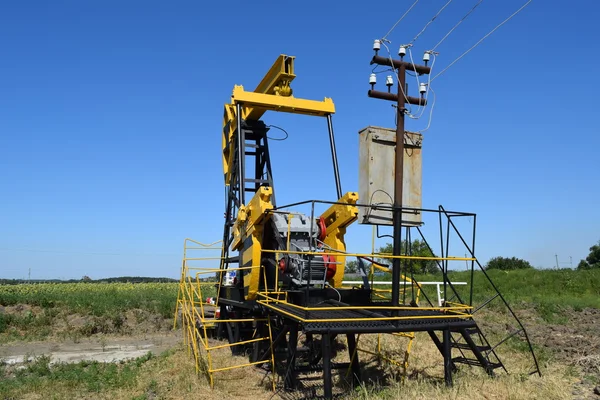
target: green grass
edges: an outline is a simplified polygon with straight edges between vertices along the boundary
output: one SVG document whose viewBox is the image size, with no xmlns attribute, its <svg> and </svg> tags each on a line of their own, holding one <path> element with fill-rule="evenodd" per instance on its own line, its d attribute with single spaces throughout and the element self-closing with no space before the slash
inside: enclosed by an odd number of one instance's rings
<svg viewBox="0 0 600 400">
<path fill-rule="evenodd" d="M 506 271 L 491 270 L 488 274 L 505 298 L 509 299 L 514 302 L 523 302 L 541 304 L 551 304 L 561 306 L 568 306 L 578 310 L 588 307 L 600 308 L 600 270 L 579 271 L 566 269 L 560 270 L 546 270 L 526 269 L 528 270 Z M 474 277 L 474 299 L 480 302 L 493 293 L 492 287 L 481 272 L 475 272 Z M 463 280 L 468 282 L 471 278 L 467 272 L 456 272 L 450 274 L 450 278 L 455 281 Z"/>
<path fill-rule="evenodd" d="M 0 343 L 15 340 L 35 340 L 44 339 L 55 331 L 62 335 L 72 335 L 74 339 L 100 333 L 112 333 L 127 334 L 132 328 L 126 324 L 127 316 L 133 314 L 139 323 L 150 318 L 154 321 L 173 318 L 178 290 L 178 283 L 141 283 L 137 284 L 125 283 L 43 283 L 34 284 L 0 285 L 0 306 L 5 307 L 4 312 L 0 312 Z M 71 327 L 72 317 L 77 317 L 81 320 Z"/>
<path fill-rule="evenodd" d="M 44 283 L 37 284 L 0 285 L 0 305 L 5 306 L 24 304 L 46 308 L 60 308 L 73 313 L 89 313 L 96 316 L 102 316 L 112 314 L 116 311 L 124 311 L 132 309 L 142 309 L 168 317 L 172 315 L 177 295 L 178 283 L 142 283 L 138 284 L 120 283 L 72 283 L 62 284 Z"/>
<path fill-rule="evenodd" d="M 600 308 L 600 270 L 578 271 L 565 269 L 561 270 L 546 270 L 526 269 L 528 270 L 506 271 L 491 270 L 487 273 L 502 295 L 510 305 L 516 308 L 524 308 L 533 306 L 543 319 L 549 322 L 560 323 L 566 322 L 565 311 L 569 309 L 579 311 L 585 308 Z M 480 304 L 495 294 L 492 286 L 482 272 L 475 272 L 473 282 L 473 301 L 475 305 Z M 450 279 L 454 281 L 463 281 L 470 282 L 470 274 L 466 272 L 455 272 L 450 274 Z M 456 286 L 464 301 L 468 301 L 468 289 Z M 502 306 L 501 299 L 496 299 L 490 303 L 491 308 Z"/>
<path fill-rule="evenodd" d="M 547 322 L 560 323 L 566 323 L 565 311 L 569 309 L 579 311 L 585 308 L 600 308 L 600 270 L 590 270 L 580 271 L 567 269 L 553 270 L 526 269 L 524 270 L 505 271 L 493 270 L 487 271 L 488 276 L 509 304 L 516 309 L 533 307 Z M 473 277 L 473 305 L 477 306 L 496 294 L 491 284 L 482 271 L 475 271 Z M 471 280 L 471 274 L 467 271 L 451 271 L 448 276 L 452 282 L 468 282 L 467 286 L 455 285 L 456 289 L 463 302 L 469 303 Z M 414 279 L 421 282 L 432 281 L 441 281 L 442 274 L 414 274 Z M 423 292 L 433 303 L 437 298 L 434 286 L 423 285 Z M 502 305 L 501 299 L 497 298 L 488 305 L 492 308 L 500 309 Z M 390 280 L 391 276 L 387 275 L 382 277 L 377 277 L 376 280 Z M 452 302 L 457 300 L 450 297 L 450 288 L 448 297 Z"/>
<path fill-rule="evenodd" d="M 72 391 L 94 393 L 100 393 L 106 390 L 134 386 L 140 370 L 144 364 L 153 358 L 153 354 L 149 353 L 144 356 L 123 364 L 104 363 L 84 361 L 70 364 L 62 363 L 50 365 L 50 356 L 41 356 L 26 364 L 24 368 L 18 369 L 3 366 L 0 372 L 0 398 L 17 398 L 23 393 L 45 387 L 52 388 L 55 384 Z M 52 398 L 52 391 L 47 394 Z"/>
</svg>

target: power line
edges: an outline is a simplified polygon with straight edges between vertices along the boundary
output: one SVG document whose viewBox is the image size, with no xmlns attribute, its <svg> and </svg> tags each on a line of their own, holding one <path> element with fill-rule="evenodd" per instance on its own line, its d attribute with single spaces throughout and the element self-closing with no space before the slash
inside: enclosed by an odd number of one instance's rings
<svg viewBox="0 0 600 400">
<path fill-rule="evenodd" d="M 420 0 L 416 0 L 409 8 L 400 18 L 392 27 L 386 34 L 382 39 L 382 41 L 386 39 L 387 37 L 395 28 L 402 20 L 413 8 L 419 1 Z"/>
<path fill-rule="evenodd" d="M 431 125 L 434 107 L 435 106 L 436 98 L 435 92 L 432 88 L 430 85 L 428 88 L 428 93 L 430 90 L 433 96 L 433 102 L 430 108 L 430 113 L 427 126 L 423 129 L 418 131 L 421 134 L 429 129 Z"/>
<path fill-rule="evenodd" d="M 394 65 L 390 49 L 389 48 L 385 43 L 386 42 L 382 42 L 383 45 L 386 49 L 388 53 L 388 57 L 392 66 L 392 68 L 391 68 L 395 75 L 398 83 L 399 81 L 400 83 L 400 78 L 397 71 L 393 66 Z M 403 89 L 402 92 L 406 101 L 409 105 L 407 111 L 409 115 L 412 115 L 412 109 L 408 100 L 406 93 L 405 94 Z M 399 112 L 399 109 L 395 111 Z"/>
<path fill-rule="evenodd" d="M 440 76 L 452 66 L 472 50 L 476 47 L 488 37 L 503 25 L 519 13 L 527 6 L 531 3 L 532 0 L 528 0 L 525 4 L 503 21 L 488 33 L 484 36 L 470 48 L 462 54 L 452 62 L 445 68 L 430 80 L 433 81 Z"/>
<path fill-rule="evenodd" d="M 483 0 L 478 0 L 478 2 L 472 7 L 470 11 L 466 13 L 458 23 L 452 27 L 448 33 L 431 49 L 433 51 L 444 41 L 473 11 L 481 4 Z"/>
<path fill-rule="evenodd" d="M 441 13 L 453 0 L 449 0 L 431 19 L 423 28 L 412 40 L 408 45 L 412 45 L 418 38 L 421 34 L 425 32 L 429 25 L 434 22 L 434 21 Z"/>
<path fill-rule="evenodd" d="M 427 91 L 425 97 L 425 104 L 428 104 L 429 93 L 430 89 L 434 95 L 434 102 L 430 108 L 431 110 L 429 118 L 430 120 L 426 128 L 421 131 L 425 131 L 428 129 L 431 122 L 432 114 L 435 103 L 435 94 L 431 88 L 431 74 L 433 71 L 436 59 L 436 53 L 431 52 L 432 60 L 430 68 L 430 72 L 428 75 L 427 87 Z M 415 117 L 409 116 L 414 119 L 419 119 L 423 116 L 425 112 L 426 106 L 423 106 L 419 115 Z M 415 65 L 413 60 L 412 53 L 409 48 L 409 53 L 413 66 Z M 417 78 L 418 87 L 420 88 L 420 83 Z"/>
</svg>

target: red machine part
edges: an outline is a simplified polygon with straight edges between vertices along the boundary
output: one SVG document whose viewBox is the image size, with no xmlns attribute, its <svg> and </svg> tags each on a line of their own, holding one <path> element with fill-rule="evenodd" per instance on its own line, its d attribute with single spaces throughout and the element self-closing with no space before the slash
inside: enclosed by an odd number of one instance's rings
<svg viewBox="0 0 600 400">
<path fill-rule="evenodd" d="M 281 258 L 278 263 L 279 270 L 283 273 L 286 271 L 286 267 L 287 267 L 285 258 Z"/>
<path fill-rule="evenodd" d="M 326 275 L 326 279 L 330 279 L 333 278 L 336 272 L 337 268 L 335 256 L 329 255 L 323 255 L 323 259 L 327 270 Z"/>
<path fill-rule="evenodd" d="M 318 240 L 322 242 L 325 240 L 327 227 L 326 226 L 324 217 L 320 216 L 318 220 L 318 225 L 319 231 Z M 322 243 L 318 243 L 318 247 L 322 247 Z"/>
</svg>

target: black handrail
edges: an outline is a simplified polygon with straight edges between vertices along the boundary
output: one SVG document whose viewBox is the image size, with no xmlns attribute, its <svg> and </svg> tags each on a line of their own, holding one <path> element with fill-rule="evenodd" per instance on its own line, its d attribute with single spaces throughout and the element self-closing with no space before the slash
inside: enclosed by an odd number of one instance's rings
<svg viewBox="0 0 600 400">
<path fill-rule="evenodd" d="M 526 330 L 524 326 L 504 297 L 493 282 L 490 277 L 485 270 L 478 260 L 474 260 L 492 287 L 496 292 L 507 308 L 515 320 L 521 328 L 525 337 L 537 371 L 539 376 L 541 376 L 541 372 L 539 366 L 534 350 Z M 446 213 L 444 208 L 440 204 L 439 208 L 448 218 L 448 222 L 449 222 L 467 250 L 468 250 L 472 258 L 475 258 L 473 251 L 466 242 L 456 227 L 454 223 Z"/>
</svg>

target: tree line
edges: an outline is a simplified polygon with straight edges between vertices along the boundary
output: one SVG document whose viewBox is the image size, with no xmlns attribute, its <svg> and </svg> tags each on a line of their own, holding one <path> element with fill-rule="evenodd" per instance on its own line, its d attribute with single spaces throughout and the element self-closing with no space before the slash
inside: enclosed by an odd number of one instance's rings
<svg viewBox="0 0 600 400">
<path fill-rule="evenodd" d="M 532 269 L 533 267 L 528 261 L 515 257 L 504 257 L 499 256 L 491 258 L 484 266 L 485 270 L 502 270 L 506 271 L 513 270 Z M 405 266 L 408 272 L 423 274 L 433 274 L 442 272 L 436 260 L 420 259 L 415 260 L 405 261 Z M 407 241 L 403 239 L 402 246 L 402 255 L 409 254 L 420 257 L 436 257 L 429 247 L 426 242 L 417 239 L 412 241 L 410 247 L 407 246 Z M 589 248 L 590 253 L 585 260 L 581 260 L 577 267 L 577 270 L 586 270 L 600 268 L 600 241 Z M 350 274 L 359 273 L 359 263 L 356 259 L 346 262 L 345 272 Z M 392 254 L 393 250 L 393 245 L 389 243 L 377 249 L 379 254 Z M 378 265 L 391 268 L 392 263 L 392 259 L 378 258 L 375 261 Z M 367 273 L 369 273 L 371 264 L 363 259 Z"/>
</svg>

